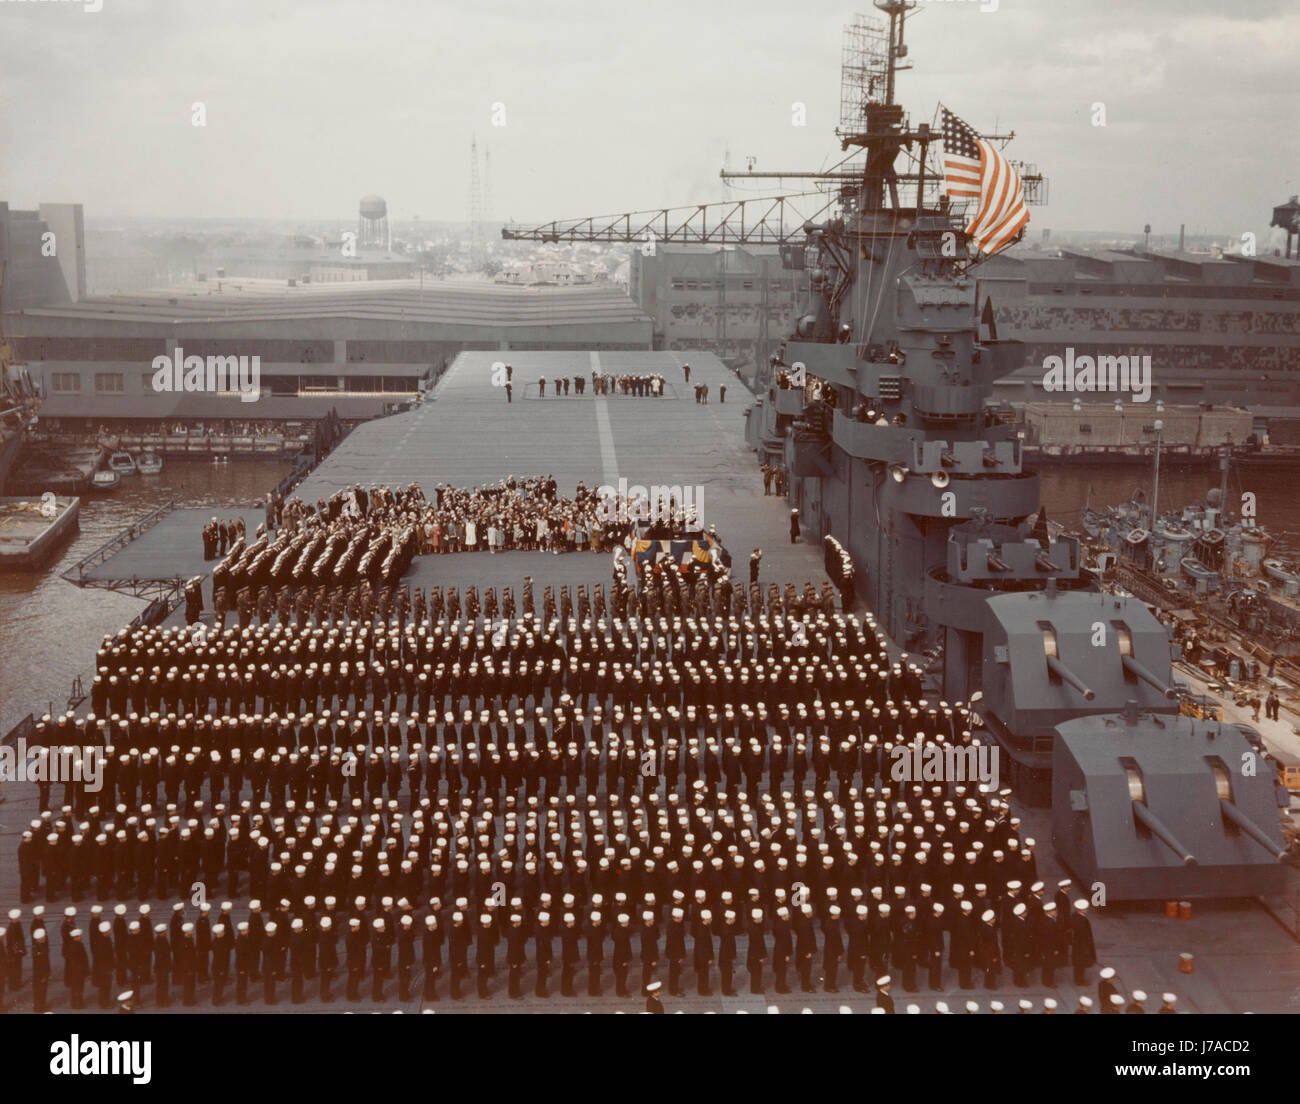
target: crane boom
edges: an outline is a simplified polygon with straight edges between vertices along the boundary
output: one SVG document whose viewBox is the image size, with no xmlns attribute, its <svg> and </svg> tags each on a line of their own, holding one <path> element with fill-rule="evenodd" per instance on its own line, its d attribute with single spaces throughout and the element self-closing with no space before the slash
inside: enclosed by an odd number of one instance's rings
<svg viewBox="0 0 1300 1104">
<path fill-rule="evenodd" d="M 502 238 L 508 240 L 550 243 L 575 242 L 635 243 L 652 241 L 680 244 L 753 244 L 778 245 L 804 239 L 806 222 L 823 218 L 840 202 L 838 194 L 815 191 L 786 195 L 733 200 L 689 206 L 555 221 L 529 228 L 513 223 L 502 228 Z"/>
</svg>

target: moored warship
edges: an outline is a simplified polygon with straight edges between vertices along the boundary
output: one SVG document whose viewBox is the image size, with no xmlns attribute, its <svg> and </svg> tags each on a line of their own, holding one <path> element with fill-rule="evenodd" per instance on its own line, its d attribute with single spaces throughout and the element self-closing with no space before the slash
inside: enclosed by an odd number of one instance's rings
<svg viewBox="0 0 1300 1104">
<path fill-rule="evenodd" d="M 941 138 L 925 123 L 913 127 L 894 98 L 896 60 L 907 55 L 902 35 L 910 1 L 876 0 L 889 21 L 886 81 L 863 106 L 860 128 L 841 140 L 865 153 L 862 181 L 842 191 L 838 216 L 805 227 L 811 296 L 772 388 L 748 412 L 747 438 L 755 448 L 778 457 L 791 474 L 791 499 L 809 526 L 841 543 L 854 563 L 857 590 L 891 638 L 913 653 L 929 653 L 935 688 L 944 699 L 976 701 L 987 733 L 1010 759 L 1012 784 L 1021 801 L 1052 805 L 1053 839 L 1062 858 L 1083 882 L 1104 881 L 1112 900 L 1263 893 L 1279 884 L 1281 851 L 1271 770 L 1251 771 L 1257 738 L 1235 726 L 1179 718 L 1169 633 L 1141 600 L 1103 593 L 1094 574 L 1083 566 L 1078 538 L 1050 535 L 1039 501 L 1039 478 L 1024 466 L 1020 439 L 985 414 L 993 383 L 1024 363 L 1021 343 L 998 339 L 995 302 L 975 298 L 982 250 L 963 209 L 945 193 L 928 200 L 926 184 L 944 178 L 944 167 L 929 165 L 931 146 Z M 916 171 L 900 175 L 893 166 L 906 150 Z M 997 156 L 990 141 L 979 140 L 982 159 Z"/>
<path fill-rule="evenodd" d="M 999 305 L 981 277 L 983 263 L 1022 237 L 1030 204 L 1043 201 L 1047 184 L 1035 168 L 1001 158 L 1002 136 L 981 137 L 944 108 L 944 128 L 911 123 L 894 95 L 900 59 L 908 57 L 903 28 L 915 0 L 875 0 L 889 25 L 870 28 L 878 48 L 859 67 L 865 76 L 851 124 L 837 131 L 852 170 L 765 174 L 815 180 L 819 192 L 504 229 L 503 238 L 544 242 L 602 241 L 780 245 L 784 265 L 808 275 L 808 301 L 787 344 L 771 359 L 769 387 L 746 412 L 746 440 L 764 460 L 788 473 L 788 496 L 803 532 L 828 541 L 828 573 L 867 608 L 913 666 L 923 666 L 936 697 L 975 704 L 985 737 L 1006 754 L 1013 791 L 1027 806 L 1050 806 L 1056 850 L 1082 883 L 1104 882 L 1110 900 L 1265 894 L 1282 884 L 1282 843 L 1273 768 L 1252 769 L 1264 741 L 1248 726 L 1181 718 L 1171 634 L 1144 603 L 1131 595 L 1105 593 L 1078 539 L 1049 526 L 1017 427 L 1000 422 L 987 406 L 994 384 L 1025 364 L 1025 346 L 998 334 Z M 791 226 L 791 201 L 813 194 L 817 214 Z M 966 156 L 955 173 L 947 164 L 955 152 Z M 853 577 L 836 567 L 841 551 Z M 931 148 L 944 140 L 943 160 Z"/>
</svg>

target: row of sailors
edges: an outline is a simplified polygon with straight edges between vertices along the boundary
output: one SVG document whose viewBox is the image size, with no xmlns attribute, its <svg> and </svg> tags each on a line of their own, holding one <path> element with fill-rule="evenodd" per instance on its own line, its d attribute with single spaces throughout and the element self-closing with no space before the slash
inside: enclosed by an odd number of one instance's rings
<svg viewBox="0 0 1300 1104">
<path fill-rule="evenodd" d="M 192 806 L 207 791 L 210 801 L 237 801 L 247 781 L 257 802 L 268 798 L 279 813 L 288 795 L 298 802 L 426 794 L 544 794 L 594 792 L 603 781 L 606 794 L 689 790 L 697 781 L 739 789 L 780 788 L 789 777 L 799 790 L 810 780 L 819 790 L 833 785 L 841 795 L 860 780 L 866 787 L 889 781 L 915 758 L 915 743 L 902 735 L 863 733 L 851 718 L 830 721 L 780 718 L 770 733 L 746 718 L 707 716 L 704 736 L 697 735 L 697 717 L 614 716 L 611 732 L 595 714 L 588 731 L 580 715 L 570 724 L 559 714 L 553 727 L 542 717 L 530 739 L 524 719 L 456 723 L 449 714 L 444 723 L 361 721 L 316 724 L 312 718 L 262 719 L 256 715 L 224 719 L 160 718 L 156 728 L 137 719 L 119 724 L 124 744 L 75 746 L 83 764 L 94 756 L 97 775 L 68 779 L 77 809 L 98 798 L 101 803 L 156 804 L 160 787 L 165 803 Z M 937 741 L 936 751 L 964 765 L 990 751 L 962 730 L 955 741 Z M 150 736 L 181 739 L 193 734 L 200 742 L 157 747 Z M 63 759 L 62 747 L 34 751 L 36 757 Z M 43 782 L 42 809 L 49 806 L 55 782 Z M 146 746 L 133 748 L 132 728 Z"/>
<path fill-rule="evenodd" d="M 348 1000 L 359 1000 L 362 977 L 370 968 L 373 1000 L 382 1001 L 396 946 L 399 1000 L 410 1000 L 418 968 L 425 1000 L 437 1000 L 445 964 L 449 969 L 449 996 L 459 1000 L 474 966 L 479 997 L 489 997 L 498 972 L 498 946 L 505 942 L 510 996 L 521 997 L 524 973 L 531 965 L 536 995 L 547 997 L 557 938 L 560 944 L 560 992 L 569 997 L 583 965 L 589 995 L 603 996 L 602 969 L 611 961 L 617 996 L 628 996 L 628 971 L 639 964 L 642 987 L 650 986 L 665 966 L 669 993 L 684 997 L 684 971 L 691 968 L 699 995 L 711 995 L 715 965 L 723 995 L 735 995 L 734 972 L 743 962 L 752 994 L 766 992 L 768 969 L 776 993 L 789 993 L 791 970 L 802 992 L 839 992 L 842 968 L 854 992 L 866 993 L 874 977 L 879 1002 L 887 1002 L 895 971 L 907 992 L 918 992 L 922 975 L 931 991 L 944 991 L 952 970 L 961 989 L 1000 989 L 1005 969 L 1020 989 L 1036 983 L 1031 974 L 1038 970 L 1043 986 L 1056 988 L 1056 971 L 1072 967 L 1074 984 L 1083 988 L 1096 961 L 1086 900 L 1069 901 L 1070 881 L 1063 880 L 1054 900 L 1041 901 L 1043 887 L 1035 884 L 1028 902 L 962 903 L 950 912 L 940 902 L 890 903 L 868 899 L 779 894 L 769 902 L 729 893 L 593 894 L 586 902 L 569 893 L 545 895 L 534 905 L 515 899 L 434 896 L 421 911 L 407 898 L 384 896 L 282 898 L 269 916 L 255 897 L 237 920 L 233 902 L 201 903 L 193 920 L 179 901 L 165 923 L 143 902 L 131 918 L 126 904 L 89 909 L 89 956 L 76 906 L 66 908 L 59 935 L 64 979 L 73 1008 L 84 1007 L 84 984 L 90 978 L 104 1007 L 112 984 L 156 985 L 156 1004 L 168 1006 L 173 982 L 181 986 L 184 1003 L 195 1004 L 197 984 L 213 980 L 213 1004 L 222 1004 L 233 961 L 236 1001 L 246 1003 L 249 982 L 263 981 L 266 1002 L 276 1003 L 276 983 L 288 975 L 296 1003 L 305 998 L 305 982 L 322 973 L 320 998 L 330 1002 L 333 971 L 346 967 Z M 0 933 L 0 1004 L 24 984 L 24 959 L 31 954 L 34 1010 L 44 1011 L 50 943 L 43 906 L 36 906 L 25 934 L 20 909 L 12 909 Z M 1104 1010 L 1116 1010 L 1113 968 L 1104 968 L 1098 994 Z"/>
<path fill-rule="evenodd" d="M 374 658 L 419 664 L 444 662 L 466 652 L 473 658 L 521 655 L 529 660 L 604 657 L 621 660 L 658 658 L 663 662 L 715 658 L 720 661 L 760 663 L 792 657 L 815 656 L 839 660 L 878 658 L 888 653 L 886 645 L 870 619 L 862 623 L 855 617 L 817 612 L 801 617 L 789 617 L 609 619 L 543 619 L 533 615 L 483 620 L 440 617 L 428 623 L 359 622 L 327 627 L 277 625 L 227 629 L 215 634 L 196 627 L 129 628 L 104 638 L 97 656 L 101 665 L 134 667 L 149 657 L 188 657 L 205 663 L 234 662 L 255 656 L 264 661 L 277 649 L 294 662 L 368 662 Z"/>
<path fill-rule="evenodd" d="M 88 978 L 98 991 L 100 1007 L 108 1007 L 112 984 L 153 985 L 156 1004 L 167 1008 L 176 983 L 187 1006 L 197 1004 L 197 986 L 211 981 L 212 1005 L 224 1005 L 234 966 L 235 1002 L 247 1004 L 250 983 L 262 982 L 263 1000 L 276 1004 L 278 983 L 288 978 L 293 1002 L 306 1000 L 308 983 L 318 979 L 320 1000 L 332 1003 L 334 977 L 344 967 L 347 1000 L 358 1001 L 369 969 L 371 999 L 381 1002 L 396 959 L 397 997 L 409 1001 L 417 983 L 425 1001 L 439 1001 L 441 975 L 449 973 L 449 996 L 460 1000 L 470 976 L 471 948 L 479 997 L 491 997 L 499 969 L 498 948 L 504 941 L 508 996 L 519 999 L 528 970 L 537 997 L 550 997 L 557 938 L 560 944 L 560 993 L 573 997 L 576 978 L 585 965 L 587 992 L 600 997 L 608 938 L 616 994 L 628 997 L 628 973 L 640 965 L 641 982 L 655 1012 L 661 983 L 653 979 L 666 964 L 671 994 L 685 997 L 681 979 L 689 964 L 701 995 L 710 995 L 715 962 L 723 995 L 734 995 L 735 974 L 743 961 L 752 994 L 764 993 L 769 967 L 775 992 L 788 993 L 792 966 L 804 993 L 813 992 L 818 949 L 824 990 L 839 992 L 839 970 L 846 968 L 855 991 L 867 992 L 867 966 L 875 976 L 887 965 L 903 972 L 904 981 L 919 968 L 943 976 L 942 936 L 911 907 L 894 934 L 889 905 L 878 906 L 879 923 L 862 904 L 847 913 L 832 904 L 818 925 L 811 906 L 779 905 L 770 913 L 721 901 L 716 909 L 676 899 L 668 912 L 653 906 L 640 911 L 615 898 L 610 924 L 597 901 L 585 916 L 570 898 L 527 914 L 517 903 L 501 918 L 490 903 L 471 927 L 468 899 L 456 899 L 448 921 L 437 898 L 420 925 L 407 901 L 384 900 L 371 920 L 362 897 L 345 918 L 331 896 L 318 912 L 314 899 L 294 914 L 285 900 L 272 920 L 263 917 L 260 901 L 251 901 L 247 920 L 235 921 L 232 902 L 224 902 L 214 919 L 206 902 L 195 921 L 186 920 L 182 903 L 174 905 L 170 924 L 153 923 L 149 904 L 128 922 L 126 905 L 117 905 L 109 922 L 98 905 L 91 910 L 89 953 L 74 909 L 68 909 L 61 929 L 63 976 L 72 1008 L 83 1008 Z M 990 977 L 998 971 L 997 916 L 988 909 L 978 920 L 965 911 L 953 934 L 949 965 L 967 990 L 975 969 Z M 10 910 L 8 927 L 0 926 L 0 1009 L 23 985 L 23 960 L 28 953 L 19 910 Z M 1116 984 L 1114 967 L 1101 971 L 1096 997 L 1078 994 L 1076 1013 L 1144 1013 L 1147 995 L 1137 988 L 1125 999 Z M 39 1013 L 48 1009 L 49 941 L 43 915 L 33 915 L 31 930 L 33 1009 Z M 875 977 L 876 1012 L 895 1012 L 891 973 Z M 1165 992 L 1159 1013 L 1175 1014 L 1177 995 Z M 1033 1012 L 1033 1002 L 1023 997 L 1014 1004 L 1019 1013 Z M 959 1010 L 980 1013 L 979 1001 L 966 1000 Z M 1044 1013 L 1058 1010 L 1056 997 L 1043 998 Z M 1073 944 L 1069 952 L 1077 964 L 1087 955 Z M 1003 1001 L 990 1000 L 989 1012 L 1002 1013 Z M 935 1012 L 949 1014 L 948 1001 L 937 1001 Z M 118 1000 L 133 1005 L 137 995 L 130 990 Z M 1076 919 L 1086 925 L 1085 908 Z"/>
<path fill-rule="evenodd" d="M 920 798 L 916 813 L 905 803 L 856 801 L 845 807 L 827 795 L 728 797 L 699 789 L 688 806 L 674 799 L 600 803 L 597 798 L 518 802 L 423 800 L 408 813 L 378 799 L 368 819 L 359 801 L 348 811 L 287 808 L 284 815 L 246 803 L 227 816 L 224 806 L 183 818 L 174 808 L 131 813 L 126 807 L 85 821 L 43 814 L 19 837 L 18 862 L 23 899 L 36 896 L 43 880 L 47 900 L 96 892 L 99 898 L 166 895 L 201 878 L 215 884 L 224 874 L 234 897 L 246 872 L 253 892 L 295 884 L 299 895 L 383 884 L 404 885 L 406 893 L 420 896 L 423 887 L 513 884 L 530 897 L 566 883 L 606 887 L 614 882 L 664 889 L 694 884 L 766 891 L 802 884 L 919 892 L 923 884 L 945 901 L 955 885 L 992 884 L 994 894 L 1011 880 L 1033 885 L 1038 870 L 1033 838 L 1019 839 L 1019 824 L 998 800 Z"/>
<path fill-rule="evenodd" d="M 712 565 L 697 567 L 691 560 L 678 567 L 659 562 L 649 571 L 639 571 L 637 591 L 626 586 L 626 563 L 620 560 L 607 602 L 602 584 L 577 586 L 576 601 L 566 585 L 559 588 L 558 601 L 552 586 L 544 587 L 543 620 L 604 618 L 612 613 L 614 618 L 758 618 L 833 613 L 836 594 L 828 581 L 819 591 L 807 581 L 801 595 L 792 584 L 786 584 L 784 596 L 775 583 L 769 584 L 766 606 L 760 586 L 751 582 L 748 594 Z M 463 614 L 458 588 L 433 588 L 427 600 L 422 589 L 386 585 L 387 568 L 373 581 L 368 577 L 340 583 L 333 574 L 324 573 L 307 581 L 297 577 L 283 585 L 230 578 L 228 573 L 214 572 L 213 626 L 224 632 L 228 614 L 238 612 L 238 629 L 274 624 L 305 626 L 312 620 L 318 626 L 396 619 L 401 626 L 458 618 Z M 516 609 L 513 588 L 504 587 L 499 601 L 494 587 L 485 588 L 481 602 L 476 586 L 466 587 L 464 613 L 472 623 L 480 617 L 513 619 Z M 201 619 L 201 596 L 195 584 L 186 622 L 192 624 Z M 526 588 L 521 612 L 526 616 L 536 615 L 536 602 Z M 845 609 L 852 606 L 852 596 L 847 594 L 840 600 Z M 670 528 L 657 539 L 667 539 L 675 529 Z"/>
</svg>

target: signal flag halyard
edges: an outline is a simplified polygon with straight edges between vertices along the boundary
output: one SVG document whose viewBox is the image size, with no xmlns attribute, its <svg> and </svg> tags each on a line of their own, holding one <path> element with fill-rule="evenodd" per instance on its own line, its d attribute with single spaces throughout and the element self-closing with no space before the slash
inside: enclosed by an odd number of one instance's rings
<svg viewBox="0 0 1300 1104">
<path fill-rule="evenodd" d="M 1022 181 L 1009 162 L 987 141 L 981 138 L 969 125 L 940 105 L 942 113 L 943 160 L 946 195 L 955 200 L 976 200 L 977 204 L 966 230 L 982 254 L 992 255 L 1009 245 L 1029 222 L 1029 213 L 1024 201 Z"/>
</svg>

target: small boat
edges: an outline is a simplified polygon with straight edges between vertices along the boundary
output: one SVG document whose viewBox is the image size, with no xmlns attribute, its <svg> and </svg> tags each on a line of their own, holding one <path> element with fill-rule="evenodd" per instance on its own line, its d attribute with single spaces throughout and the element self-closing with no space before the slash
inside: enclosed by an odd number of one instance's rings
<svg viewBox="0 0 1300 1104">
<path fill-rule="evenodd" d="M 162 458 L 156 453 L 147 451 L 140 454 L 136 462 L 136 468 L 142 474 L 152 475 L 160 473 L 163 466 Z"/>
<path fill-rule="evenodd" d="M 134 474 L 137 469 L 135 461 L 128 452 L 119 451 L 111 454 L 107 462 L 109 467 L 112 471 L 124 476 Z"/>
<path fill-rule="evenodd" d="M 39 501 L 14 497 L 0 498 L 0 573 L 7 569 L 25 570 L 38 568 L 51 559 L 56 551 L 77 528 L 80 498 L 57 497 L 47 490 Z"/>
<path fill-rule="evenodd" d="M 99 491 L 109 492 L 118 490 L 121 483 L 121 475 L 116 471 L 109 469 L 105 469 L 94 473 L 91 480 L 92 488 Z"/>
<path fill-rule="evenodd" d="M 1149 538 L 1149 530 L 1139 527 L 1130 530 L 1125 536 L 1128 543 L 1136 547 L 1144 543 Z"/>
</svg>

